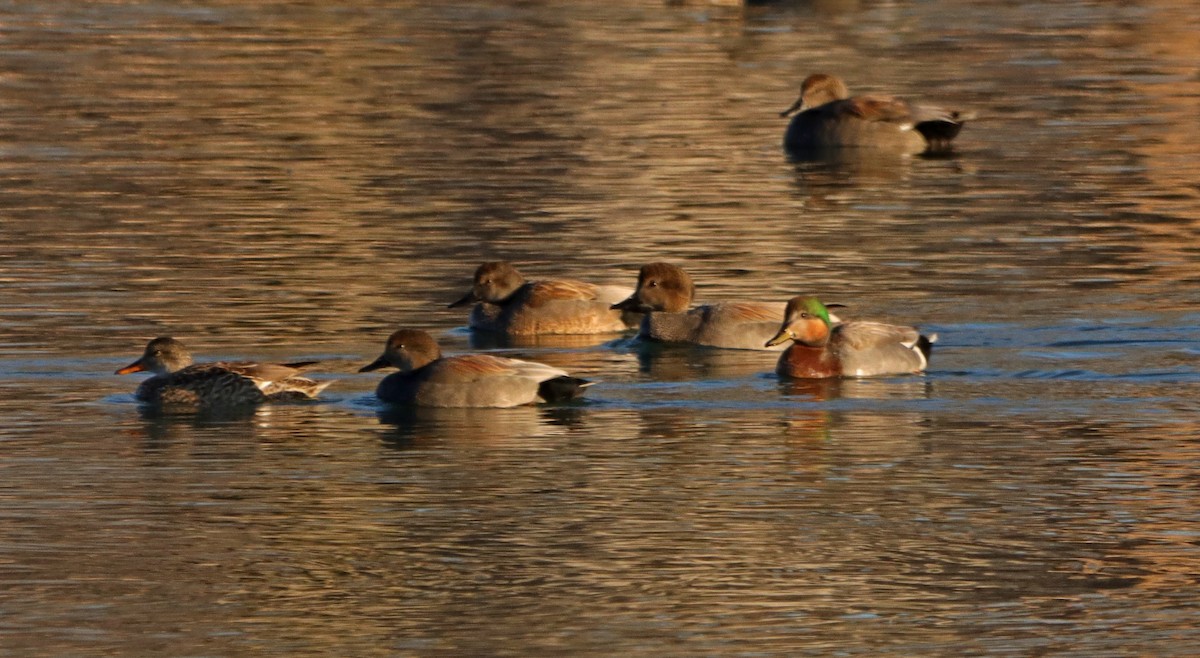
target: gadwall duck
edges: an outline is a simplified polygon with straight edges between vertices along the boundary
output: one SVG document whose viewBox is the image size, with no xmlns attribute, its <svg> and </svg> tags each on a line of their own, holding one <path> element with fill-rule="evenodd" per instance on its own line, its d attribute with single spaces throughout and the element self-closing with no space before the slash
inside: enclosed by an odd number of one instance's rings
<svg viewBox="0 0 1200 658">
<path fill-rule="evenodd" d="M 393 333 L 388 339 L 383 354 L 358 372 L 366 372 L 389 366 L 398 368 L 400 372 L 390 374 L 379 383 L 376 392 L 378 399 L 391 404 L 436 407 L 509 407 L 542 402 L 560 402 L 578 398 L 592 382 L 570 376 L 567 372 L 545 364 L 483 354 L 443 357 L 436 340 L 425 331 L 402 329 Z"/>
<path fill-rule="evenodd" d="M 470 318 L 470 327 L 475 330 L 514 335 L 577 334 L 595 334 L 621 332 L 635 326 L 640 319 L 611 309 L 612 304 L 629 294 L 629 288 L 597 285 L 569 279 L 527 281 L 510 262 L 495 261 L 482 263 L 475 271 L 471 290 L 460 299 L 449 305 L 450 309 L 475 303 Z"/>
<path fill-rule="evenodd" d="M 689 308 L 695 295 L 695 286 L 691 277 L 681 268 L 669 263 L 657 262 L 645 265 L 640 269 L 636 289 L 630 297 L 615 305 L 614 309 L 645 312 L 638 335 L 641 340 L 675 343 L 684 343 L 721 348 L 762 350 L 767 339 L 774 336 L 783 317 L 784 304 L 753 302 L 725 302 Z M 772 349 L 783 350 L 783 345 Z"/>
<path fill-rule="evenodd" d="M 814 297 L 797 296 L 788 302 L 785 319 L 777 334 L 767 342 L 768 347 L 793 342 L 781 356 L 775 372 L 782 376 L 803 379 L 838 377 L 859 377 L 919 373 L 926 368 L 932 345 L 937 335 L 925 336 L 913 327 L 863 321 L 835 323 L 824 304 Z"/>
<path fill-rule="evenodd" d="M 142 356 L 131 364 L 115 371 L 119 375 L 145 371 L 154 375 L 140 384 L 135 393 L 135 398 L 144 403 L 175 406 L 241 406 L 273 401 L 295 401 L 315 399 L 332 381 L 317 382 L 299 374 L 318 362 L 310 361 L 282 364 L 247 362 L 227 362 L 193 363 L 192 357 L 180 341 L 170 337 L 158 337 L 148 343 Z"/>
<path fill-rule="evenodd" d="M 971 115 L 938 107 L 914 104 L 887 96 L 851 96 L 845 84 L 835 76 L 819 73 L 808 76 L 803 82 L 799 99 L 780 115 L 784 117 L 796 111 L 787 128 L 783 145 L 789 152 L 801 154 L 850 147 L 858 147 L 912 153 L 940 153 L 950 150 L 952 142 Z"/>
</svg>

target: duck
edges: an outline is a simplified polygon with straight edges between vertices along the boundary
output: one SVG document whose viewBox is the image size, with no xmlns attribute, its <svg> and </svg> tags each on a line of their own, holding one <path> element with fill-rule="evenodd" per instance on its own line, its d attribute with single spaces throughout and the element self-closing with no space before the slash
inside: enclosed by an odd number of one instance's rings
<svg viewBox="0 0 1200 658">
<path fill-rule="evenodd" d="M 141 383 L 134 394 L 137 401 L 151 405 L 205 407 L 254 405 L 265 402 L 313 400 L 334 381 L 317 382 L 300 374 L 318 361 L 306 361 L 290 363 L 226 362 L 193 363 L 192 357 L 181 341 L 169 336 L 160 336 L 149 341 L 142 356 L 131 364 L 117 370 L 115 374 L 122 375 L 138 372 L 150 372 L 154 375 Z"/>
<path fill-rule="evenodd" d="M 436 340 L 427 331 L 416 329 L 399 329 L 388 337 L 383 354 L 358 371 L 367 372 L 390 366 L 400 369 L 381 380 L 376 389 L 376 396 L 387 404 L 429 407 L 512 407 L 529 404 L 565 402 L 579 398 L 594 382 L 571 376 L 564 370 L 540 363 L 486 354 L 443 356 Z"/>
<path fill-rule="evenodd" d="M 779 330 L 765 345 L 772 346 L 791 343 L 777 361 L 776 372 L 780 376 L 799 379 L 814 379 L 838 377 L 864 377 L 921 373 L 927 367 L 933 343 L 937 340 L 936 334 L 925 336 L 913 327 L 866 321 L 836 322 L 822 302 L 815 296 L 796 296 L 787 303 L 784 320 Z"/>
<path fill-rule="evenodd" d="M 615 310 L 644 312 L 637 338 L 644 341 L 688 344 L 719 348 L 756 350 L 771 349 L 781 352 L 786 346 L 764 347 L 765 341 L 774 336 L 784 315 L 784 304 L 747 301 L 723 302 L 690 308 L 695 294 L 695 285 L 690 275 L 680 267 L 667 262 L 655 262 L 641 266 L 634 294 L 614 306 Z"/>
<path fill-rule="evenodd" d="M 863 148 L 894 151 L 911 154 L 937 154 L 951 151 L 951 144 L 966 121 L 975 118 L 972 114 L 934 106 L 915 104 L 888 96 L 851 96 L 845 84 L 838 77 L 816 72 L 802 82 L 800 97 L 791 107 L 780 113 L 781 118 L 797 112 L 790 122 L 785 133 L 784 146 L 789 153 L 801 154 L 845 148 Z"/>
<path fill-rule="evenodd" d="M 612 304 L 629 294 L 629 289 L 616 286 L 598 285 L 572 279 L 554 279 L 527 281 L 511 262 L 504 261 L 483 262 L 474 272 L 472 289 L 448 307 L 453 309 L 475 303 L 468 323 L 472 330 L 510 335 L 590 334 L 617 333 L 636 327 L 640 319 L 611 309 Z"/>
</svg>

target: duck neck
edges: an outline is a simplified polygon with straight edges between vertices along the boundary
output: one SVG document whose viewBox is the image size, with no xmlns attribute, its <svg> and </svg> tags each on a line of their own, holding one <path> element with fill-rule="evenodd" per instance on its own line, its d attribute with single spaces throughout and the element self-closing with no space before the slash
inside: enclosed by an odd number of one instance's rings
<svg viewBox="0 0 1200 658">
<path fill-rule="evenodd" d="M 502 307 L 508 306 L 519 300 L 522 296 L 522 294 L 527 292 L 530 288 L 529 283 L 520 277 L 517 285 L 511 289 L 509 293 L 503 297 L 493 302 Z"/>
<path fill-rule="evenodd" d="M 795 340 L 794 345 L 796 346 L 810 349 L 823 350 L 828 346 L 830 335 L 829 333 L 825 333 L 818 338 L 801 340 L 801 339 Z"/>
<path fill-rule="evenodd" d="M 193 360 L 189 356 L 168 361 L 161 364 L 159 368 L 154 369 L 154 374 L 160 376 L 168 375 L 179 371 L 193 364 Z"/>
<path fill-rule="evenodd" d="M 646 313 L 643 319 L 641 333 L 643 337 L 664 341 L 686 341 L 691 340 L 699 327 L 700 317 L 684 312 L 658 311 L 651 311 Z"/>
</svg>

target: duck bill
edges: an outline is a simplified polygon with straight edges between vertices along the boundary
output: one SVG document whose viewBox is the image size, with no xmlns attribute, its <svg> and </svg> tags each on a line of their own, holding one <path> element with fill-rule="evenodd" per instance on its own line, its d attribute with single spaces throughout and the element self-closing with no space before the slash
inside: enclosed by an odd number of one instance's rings
<svg viewBox="0 0 1200 658">
<path fill-rule="evenodd" d="M 781 329 L 777 334 L 766 342 L 764 346 L 767 347 L 771 347 L 779 345 L 785 342 L 791 338 L 790 334 L 787 329 Z"/>
<path fill-rule="evenodd" d="M 645 312 L 649 309 L 645 308 L 637 298 L 636 294 L 620 302 L 613 304 L 609 309 L 630 312 Z"/>
<path fill-rule="evenodd" d="M 803 109 L 803 97 L 800 97 L 787 109 L 781 112 L 779 116 L 782 117 L 786 117 L 795 112 Z"/>
<path fill-rule="evenodd" d="M 362 367 L 357 371 L 361 373 L 373 371 L 390 365 L 385 355 L 382 355 L 369 364 Z"/>
<path fill-rule="evenodd" d="M 455 308 L 469 305 L 480 301 L 473 289 L 464 296 L 453 303 L 449 304 L 447 308 Z"/>
<path fill-rule="evenodd" d="M 115 371 L 115 374 L 120 375 L 130 374 L 131 373 L 145 371 L 146 369 L 143 364 L 141 359 L 140 359 L 129 365 Z"/>
</svg>

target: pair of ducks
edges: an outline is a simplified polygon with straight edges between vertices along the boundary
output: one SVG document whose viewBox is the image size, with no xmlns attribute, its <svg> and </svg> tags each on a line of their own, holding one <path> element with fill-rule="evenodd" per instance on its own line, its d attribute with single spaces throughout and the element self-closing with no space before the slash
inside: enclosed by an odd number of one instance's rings
<svg viewBox="0 0 1200 658">
<path fill-rule="evenodd" d="M 864 321 L 842 322 L 814 297 L 795 297 L 784 306 L 755 302 L 728 302 L 689 308 L 696 289 L 689 274 L 668 262 L 642 266 L 635 291 L 562 279 L 527 282 L 509 262 L 488 262 L 476 269 L 472 289 L 451 307 L 474 303 L 470 321 L 472 329 L 516 335 L 545 334 L 598 334 L 622 331 L 638 320 L 640 340 L 737 349 L 785 349 L 775 370 L 781 377 L 818 378 L 916 373 L 925 369 L 934 337 L 922 336 L 915 328 Z M 381 380 L 375 394 L 387 403 L 439 407 L 502 407 L 576 399 L 591 383 L 549 365 L 483 354 L 443 357 L 435 339 L 423 330 L 400 329 L 389 337 L 382 355 L 359 372 L 391 366 L 400 370 Z M 142 357 L 116 374 L 149 371 L 156 375 L 141 384 L 135 395 L 142 402 L 167 406 L 231 405 L 315 398 L 330 382 L 317 383 L 301 374 L 316 362 L 269 364 L 226 362 L 195 364 L 180 342 L 164 336 L 150 341 Z"/>
<path fill-rule="evenodd" d="M 375 394 L 388 403 L 441 407 L 509 407 L 539 402 L 560 402 L 577 398 L 591 382 L 570 376 L 566 371 L 543 364 L 483 354 L 443 357 L 436 341 L 426 331 L 402 329 L 390 335 L 383 354 L 358 372 L 366 372 L 393 365 L 401 370 L 382 379 Z M 151 339 L 139 360 L 116 371 L 118 375 L 144 371 L 154 373 L 135 390 L 135 398 L 143 403 L 166 408 L 250 407 L 261 403 L 314 400 L 332 381 L 318 382 L 302 375 L 315 361 L 287 363 L 228 362 L 194 363 L 190 354 L 180 341 L 167 336 Z"/>
</svg>

